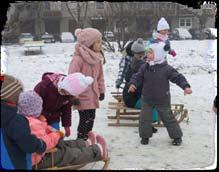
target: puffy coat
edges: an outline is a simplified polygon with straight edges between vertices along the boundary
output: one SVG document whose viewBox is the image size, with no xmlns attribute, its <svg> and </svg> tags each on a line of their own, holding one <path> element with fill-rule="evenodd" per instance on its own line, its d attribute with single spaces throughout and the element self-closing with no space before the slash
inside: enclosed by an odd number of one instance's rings
<svg viewBox="0 0 219 172">
<path fill-rule="evenodd" d="M 64 96 L 59 94 L 58 91 L 57 85 L 55 84 L 54 80 L 58 80 L 59 77 L 64 75 L 60 74 L 48 73 L 44 73 L 42 77 L 42 80 L 35 86 L 34 90 L 42 97 L 43 101 L 43 108 L 42 113 L 46 118 L 48 123 L 50 124 L 55 122 L 59 122 L 61 118 L 63 128 L 64 127 L 70 127 L 71 125 L 71 120 L 72 108 L 71 110 L 72 104 L 72 96 L 68 96 L 66 95 Z"/>
<path fill-rule="evenodd" d="M 190 87 L 190 86 L 185 77 L 181 74 L 175 69 L 172 66 L 168 65 L 166 61 L 165 62 L 151 66 L 147 63 L 141 66 L 140 70 L 135 74 L 132 77 L 129 83 L 129 87 L 132 83 L 136 86 L 142 85 L 143 83 L 142 96 L 142 100 L 149 104 L 162 105 L 170 105 L 171 100 L 170 99 L 170 90 L 169 81 L 170 81 L 176 84 L 184 90 L 186 87 Z"/>
<path fill-rule="evenodd" d="M 1 165 L 3 169 L 32 169 L 31 158 L 31 154 L 35 152 L 42 154 L 46 149 L 46 145 L 44 141 L 31 134 L 31 133 L 28 121 L 25 117 L 20 114 L 17 114 L 17 109 L 18 108 L 9 106 L 6 102 L 1 102 Z"/>
<path fill-rule="evenodd" d="M 46 144 L 46 150 L 48 150 L 54 148 L 57 144 L 60 138 L 60 134 L 57 132 L 53 132 L 53 131 L 52 127 L 47 124 L 47 122 L 43 122 L 36 118 L 32 117 L 25 117 L 28 119 L 30 128 L 31 130 L 31 134 L 33 134 L 38 138 L 43 140 Z M 32 156 L 32 166 L 39 163 L 42 159 L 44 155 L 36 154 L 38 153 L 33 153 Z"/>
<path fill-rule="evenodd" d="M 74 106 L 75 109 L 81 110 L 90 109 L 94 109 L 99 108 L 99 98 L 100 94 L 105 92 L 105 87 L 103 69 L 102 63 L 103 59 L 101 53 L 96 53 L 90 49 L 78 43 L 75 47 L 75 51 L 71 62 L 70 62 L 68 74 L 78 72 L 82 73 L 86 76 L 90 76 L 94 78 L 94 80 L 92 84 L 81 94 L 78 97 L 80 101 L 80 103 L 78 106 Z"/>
</svg>

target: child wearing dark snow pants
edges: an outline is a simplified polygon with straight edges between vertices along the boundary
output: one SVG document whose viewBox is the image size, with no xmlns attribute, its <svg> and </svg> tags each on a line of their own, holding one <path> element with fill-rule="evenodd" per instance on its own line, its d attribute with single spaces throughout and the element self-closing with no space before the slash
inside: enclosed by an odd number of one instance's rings
<svg viewBox="0 0 219 172">
<path fill-rule="evenodd" d="M 122 94 L 123 92 L 123 99 L 126 106 L 129 107 L 134 108 L 141 109 L 142 104 L 141 95 L 142 89 L 142 85 L 140 85 L 134 93 L 132 93 L 128 92 L 128 86 L 130 79 L 131 78 L 133 74 L 137 73 L 140 67 L 145 63 L 146 63 L 145 59 L 146 57 L 145 44 L 144 46 L 143 40 L 142 38 L 138 38 L 132 45 L 131 47 L 131 51 L 132 51 L 134 55 L 131 59 L 130 63 L 127 68 L 128 68 L 126 73 L 125 76 L 125 84 Z M 153 123 L 158 121 L 158 114 L 156 109 L 154 108 L 152 112 Z M 157 131 L 157 129 L 153 127 L 153 132 L 156 133 Z"/>
<path fill-rule="evenodd" d="M 165 44 L 162 42 L 158 42 L 160 43 L 155 43 L 150 45 L 147 51 L 147 57 L 146 64 L 142 65 L 138 72 L 139 73 L 134 74 L 131 79 L 129 83 L 129 92 L 135 92 L 138 85 L 143 84 L 142 95 L 142 107 L 139 120 L 139 134 L 142 139 L 141 142 L 143 144 L 148 144 L 149 138 L 153 136 L 152 127 L 152 117 L 151 112 L 154 107 L 157 109 L 159 116 L 167 130 L 170 137 L 173 140 L 172 145 L 180 145 L 182 141 L 183 134 L 180 127 L 175 118 L 171 112 L 170 91 L 169 81 L 170 81 L 176 84 L 184 90 L 184 94 L 191 94 L 192 92 L 189 84 L 184 76 L 176 71 L 173 67 L 169 65 L 165 59 L 166 55 L 166 51 L 164 49 Z"/>
<path fill-rule="evenodd" d="M 88 137 L 87 141 L 81 140 L 63 140 L 64 133 L 58 130 L 54 130 L 51 126 L 47 124 L 46 119 L 43 115 L 40 115 L 42 110 L 43 100 L 35 91 L 30 90 L 24 92 L 19 95 L 18 106 L 18 112 L 22 115 L 28 120 L 31 131 L 31 133 L 38 138 L 43 140 L 46 144 L 46 149 L 47 151 L 54 148 L 58 148 L 56 152 L 54 152 L 54 157 L 53 161 L 55 166 L 61 167 L 69 165 L 73 165 L 92 162 L 101 160 L 101 159 L 105 160 L 107 157 L 107 151 L 105 139 L 101 136 L 92 132 L 88 133 L 89 137 Z M 39 168 L 46 168 L 51 167 L 52 158 L 50 154 L 44 154 L 32 153 L 32 166 L 37 164 Z"/>
</svg>

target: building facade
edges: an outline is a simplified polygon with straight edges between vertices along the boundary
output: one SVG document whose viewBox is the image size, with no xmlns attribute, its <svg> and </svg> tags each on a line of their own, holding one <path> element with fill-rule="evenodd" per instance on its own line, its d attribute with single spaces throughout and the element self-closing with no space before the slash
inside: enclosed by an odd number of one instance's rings
<svg viewBox="0 0 219 172">
<path fill-rule="evenodd" d="M 39 36 L 47 32 L 55 35 L 59 35 L 63 32 L 72 32 L 74 35 L 74 30 L 79 27 L 83 28 L 86 27 L 93 27 L 97 28 L 102 32 L 107 31 L 111 31 L 116 35 L 123 33 L 123 36 L 127 36 L 127 39 L 134 39 L 138 37 L 149 37 L 154 29 L 156 29 L 157 23 L 161 17 L 165 17 L 170 26 L 170 30 L 177 28 L 188 28 L 186 29 L 194 28 L 215 27 L 216 5 L 214 4 L 203 4 L 200 9 L 194 9 L 177 3 L 169 2 L 113 2 L 81 1 L 83 2 L 75 1 L 66 1 L 68 2 L 60 1 L 38 1 L 40 2 L 28 3 L 31 5 L 25 5 L 25 9 L 21 6 L 28 2 L 16 3 L 13 6 L 12 11 L 19 10 L 18 20 L 23 21 L 23 23 L 18 26 L 18 32 L 30 32 L 35 35 Z M 12 15 L 9 15 L 8 21 Z"/>
</svg>

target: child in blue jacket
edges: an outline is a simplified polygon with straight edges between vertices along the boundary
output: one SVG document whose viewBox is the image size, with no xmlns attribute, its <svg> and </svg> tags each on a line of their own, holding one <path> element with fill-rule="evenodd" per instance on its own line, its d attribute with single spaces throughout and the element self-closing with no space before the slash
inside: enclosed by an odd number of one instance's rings
<svg viewBox="0 0 219 172">
<path fill-rule="evenodd" d="M 16 169 L 32 169 L 31 157 L 31 153 L 35 152 L 39 154 L 43 154 L 46 149 L 46 145 L 44 141 L 31 134 L 28 121 L 24 116 L 17 114 L 17 103 L 19 95 L 23 90 L 21 83 L 17 79 L 12 76 L 8 75 L 3 75 L 5 76 L 1 76 L 1 168 L 9 170 Z"/>
</svg>

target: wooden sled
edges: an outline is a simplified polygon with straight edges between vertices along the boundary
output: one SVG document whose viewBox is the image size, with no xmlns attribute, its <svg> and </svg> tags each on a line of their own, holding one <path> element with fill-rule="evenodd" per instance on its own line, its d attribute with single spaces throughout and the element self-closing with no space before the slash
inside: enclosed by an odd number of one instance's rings
<svg viewBox="0 0 219 172">
<path fill-rule="evenodd" d="M 53 149 L 46 151 L 46 154 L 51 154 L 52 159 L 51 157 L 52 162 L 51 163 L 51 167 L 43 169 L 39 169 L 37 164 L 35 165 L 33 169 L 36 170 L 76 170 L 81 168 L 87 165 L 89 163 L 85 163 L 76 165 L 70 165 L 62 167 L 58 167 L 54 165 L 54 154 L 57 150 L 57 148 L 53 148 Z M 105 163 L 104 164 L 101 170 L 107 170 L 110 160 L 110 157 L 109 157 L 105 160 L 101 160 Z"/>
<path fill-rule="evenodd" d="M 120 92 L 111 92 L 112 96 L 118 101 L 116 102 L 109 102 L 108 106 L 110 110 L 111 109 L 117 110 L 116 111 L 116 115 L 114 116 L 108 116 L 108 119 L 112 119 L 117 120 L 113 123 L 108 123 L 108 126 L 129 126 L 138 127 L 138 123 L 134 123 L 133 121 L 139 119 L 139 115 L 141 110 L 139 109 L 130 108 L 125 105 L 123 101 L 122 93 Z M 179 123 L 186 119 L 187 119 L 186 121 L 188 122 L 188 110 L 186 109 L 184 109 L 184 105 L 182 104 L 171 104 L 171 110 L 177 121 Z M 160 120 L 157 121 L 159 122 L 153 123 L 153 126 L 158 127 L 162 127 L 164 126 Z M 129 123 L 121 122 L 122 119 L 127 120 L 132 120 L 132 124 L 130 121 Z"/>
</svg>

